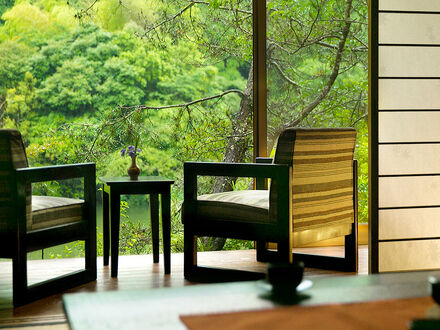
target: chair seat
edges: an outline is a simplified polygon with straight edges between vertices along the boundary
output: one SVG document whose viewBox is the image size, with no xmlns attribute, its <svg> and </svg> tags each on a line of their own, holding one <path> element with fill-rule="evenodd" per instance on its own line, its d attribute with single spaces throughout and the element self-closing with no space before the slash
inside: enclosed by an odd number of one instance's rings
<svg viewBox="0 0 440 330">
<path fill-rule="evenodd" d="M 28 226 L 28 230 L 42 229 L 68 223 L 81 221 L 83 216 L 83 209 L 84 201 L 80 199 L 76 199 L 60 197 L 46 196 L 36 196 L 32 195 L 32 223 Z"/>
<path fill-rule="evenodd" d="M 231 221 L 256 222 L 265 223 L 269 222 L 269 190 L 246 190 L 242 191 L 234 191 L 202 195 L 197 197 L 197 216 L 201 218 L 208 219 Z M 314 242 L 347 235 L 351 233 L 351 222 L 336 220 L 338 221 L 327 221 L 323 223 L 317 223 L 311 222 L 307 225 L 301 224 L 297 226 L 293 225 L 294 231 L 293 235 L 294 241 L 294 247 L 297 247 Z"/>
<path fill-rule="evenodd" d="M 267 223 L 269 220 L 269 190 L 244 190 L 242 191 L 234 191 L 210 194 L 202 195 L 198 196 L 197 201 L 197 216 L 210 219 L 223 220 L 228 221 L 228 220 L 248 222 L 258 222 Z"/>
</svg>

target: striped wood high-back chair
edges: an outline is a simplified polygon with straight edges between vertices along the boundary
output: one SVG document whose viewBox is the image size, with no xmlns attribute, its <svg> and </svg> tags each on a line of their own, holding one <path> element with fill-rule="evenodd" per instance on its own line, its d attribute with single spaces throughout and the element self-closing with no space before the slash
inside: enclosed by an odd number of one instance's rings
<svg viewBox="0 0 440 330">
<path fill-rule="evenodd" d="M 282 260 L 303 260 L 306 266 L 348 271 L 357 271 L 357 163 L 353 158 L 357 131 L 351 128 L 327 128 L 311 129 L 287 128 L 279 137 L 274 160 L 266 159 L 257 159 L 257 163 L 261 160 L 264 164 L 214 163 L 186 162 L 184 166 L 184 198 L 183 217 L 185 232 L 185 277 L 191 279 L 206 271 L 206 268 L 197 266 L 197 249 L 195 244 L 197 236 L 207 236 L 233 238 L 257 241 L 257 261 Z M 197 194 L 197 176 L 257 177 L 257 187 L 261 187 L 262 178 L 271 178 L 270 190 L 243 190 L 201 195 Z M 345 256 L 341 258 L 292 253 L 292 248 L 345 235 Z M 277 243 L 277 251 L 273 250 L 269 243 Z M 224 274 L 216 278 L 221 280 Z"/>
<path fill-rule="evenodd" d="M 352 128 L 287 128 L 279 136 L 273 164 L 288 164 L 292 171 L 291 194 L 291 246 L 298 247 L 311 243 L 343 236 L 347 236 L 346 256 L 350 258 L 349 265 L 340 259 L 331 259 L 327 260 L 330 269 L 342 262 L 342 269 L 357 270 L 357 243 L 355 250 L 352 245 L 357 241 L 357 162 L 353 160 L 356 140 L 356 130 Z M 276 190 L 272 181 L 270 192 L 270 221 L 277 221 L 277 201 Z M 295 257 L 307 259 L 310 266 L 313 260 L 317 260 L 316 266 L 326 268 L 325 258 L 315 258 L 301 255 Z"/>
<path fill-rule="evenodd" d="M 346 129 L 303 129 L 291 128 L 285 130 L 279 137 L 274 160 L 274 164 L 287 164 L 292 170 L 292 204 L 293 246 L 300 246 L 313 242 L 350 234 L 355 215 L 354 196 L 353 161 L 356 137 L 356 131 L 350 128 Z M 270 201 L 271 219 L 276 219 L 276 205 L 277 201 L 275 189 L 270 189 Z"/>
<path fill-rule="evenodd" d="M 28 163 L 21 135 L 17 130 L 9 129 L 1 129 L 0 132 L 0 235 L 3 236 L 1 241 L 7 244 L 10 233 L 16 231 L 17 222 L 12 220 L 16 218 L 16 210 L 14 202 L 15 176 L 15 170 L 19 168 L 24 168 L 28 167 Z M 27 223 L 30 223 L 31 219 L 30 213 L 31 207 L 31 189 L 30 185 L 26 185 L 26 214 Z"/>
</svg>

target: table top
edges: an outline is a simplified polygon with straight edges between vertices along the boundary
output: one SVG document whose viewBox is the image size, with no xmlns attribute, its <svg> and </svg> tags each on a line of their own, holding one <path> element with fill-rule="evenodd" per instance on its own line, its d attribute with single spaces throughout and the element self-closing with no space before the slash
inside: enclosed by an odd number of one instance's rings
<svg viewBox="0 0 440 330">
<path fill-rule="evenodd" d="M 129 176 L 125 176 L 123 177 L 99 177 L 99 180 L 103 182 L 108 185 L 129 184 L 137 184 L 154 183 L 169 184 L 173 184 L 174 182 L 175 181 L 164 177 L 156 176 L 139 176 L 137 180 L 131 180 Z"/>
<path fill-rule="evenodd" d="M 367 329 L 379 329 L 396 330 L 407 329 L 413 320 L 425 319 L 427 310 L 438 310 L 439 308 L 431 297 L 419 297 L 415 298 L 404 298 L 365 302 L 342 304 L 329 304 L 313 306 L 288 306 L 260 311 L 249 311 L 230 313 L 219 313 L 181 316 L 182 322 L 191 330 L 217 330 L 232 329 L 237 330 L 260 329 L 306 329 L 321 330 L 336 329 L 340 330 Z M 432 324 L 433 327 L 422 329 L 439 329 L 440 319 L 437 324 Z"/>
<path fill-rule="evenodd" d="M 166 288 L 145 290 L 89 293 L 65 294 L 63 298 L 66 313 L 72 329 L 78 330 L 85 329 L 138 329 L 143 326 L 160 329 L 184 329 L 185 327 L 179 318 L 182 315 L 236 312 L 278 308 L 280 304 L 268 298 L 270 291 L 265 281 L 254 281 L 217 284 L 208 284 L 189 286 L 177 288 Z M 431 275 L 440 276 L 439 271 L 386 274 L 312 278 L 312 286 L 299 294 L 297 304 L 305 306 L 334 303 L 345 303 L 430 296 L 427 278 Z"/>
</svg>

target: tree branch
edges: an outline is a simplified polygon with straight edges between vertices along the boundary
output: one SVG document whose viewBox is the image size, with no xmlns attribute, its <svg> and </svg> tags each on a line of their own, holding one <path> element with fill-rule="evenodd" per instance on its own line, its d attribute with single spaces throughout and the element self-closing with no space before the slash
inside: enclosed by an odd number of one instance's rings
<svg viewBox="0 0 440 330">
<path fill-rule="evenodd" d="M 283 129 L 289 127 L 295 127 L 314 110 L 329 93 L 339 73 L 340 65 L 342 59 L 342 55 L 345 45 L 350 29 L 351 23 L 350 19 L 352 4 L 352 0 L 348 0 L 346 5 L 345 24 L 342 31 L 342 36 L 338 45 L 338 49 L 335 58 L 335 62 L 329 79 L 326 85 L 317 97 L 308 105 L 304 108 L 299 116 L 295 119 L 287 124 L 283 125 Z"/>
<path fill-rule="evenodd" d="M 240 13 L 252 15 L 252 13 L 251 11 L 247 11 L 242 9 L 232 8 L 221 6 L 220 6 L 217 8 L 223 10 L 232 11 L 238 13 Z M 210 5 L 210 2 L 203 1 L 191 0 L 192 3 L 197 4 Z"/>
<path fill-rule="evenodd" d="M 321 6 L 319 6 L 317 11 L 316 16 L 313 21 L 309 29 L 309 31 L 306 36 L 303 40 L 301 44 L 301 47 L 303 47 L 306 43 L 310 37 L 317 22 L 321 12 Z"/>
<path fill-rule="evenodd" d="M 94 0 L 90 5 L 88 8 L 84 9 L 81 10 L 74 15 L 74 18 L 81 19 L 84 15 L 88 15 L 88 13 L 96 4 L 99 0 Z"/>
<path fill-rule="evenodd" d="M 196 3 L 192 2 L 186 6 L 173 15 L 167 18 L 155 25 L 151 27 L 146 31 L 143 33 L 143 37 L 144 37 L 152 31 L 154 31 L 161 26 L 164 25 L 169 22 L 174 20 L 175 19 L 180 16 L 189 9 Z"/>
<path fill-rule="evenodd" d="M 175 19 L 180 16 L 189 9 L 196 4 L 208 5 L 209 7 L 210 3 L 211 2 L 192 0 L 190 0 L 190 3 L 178 11 L 178 12 L 155 25 L 151 27 L 147 30 L 144 32 L 142 36 L 144 37 L 152 31 L 154 31 L 158 28 Z M 230 8 L 221 6 L 217 9 L 232 11 L 236 13 L 241 13 L 249 15 L 252 15 L 252 12 L 236 8 Z"/>
<path fill-rule="evenodd" d="M 245 96 L 244 92 L 240 90 L 236 89 L 231 89 L 215 95 L 195 100 L 186 103 L 178 104 L 163 106 L 148 106 L 144 105 L 130 106 L 120 106 L 119 109 L 138 109 L 145 110 L 149 109 L 160 110 L 174 108 L 185 108 L 195 104 L 218 98 L 222 98 L 224 96 L 228 94 L 235 93 L 242 95 L 240 96 Z"/>
<path fill-rule="evenodd" d="M 351 124 L 351 126 L 353 126 L 359 122 L 360 121 L 368 117 L 368 113 L 366 114 L 365 114 L 358 118 L 354 120 Z"/>
<path fill-rule="evenodd" d="M 270 64 L 274 66 L 277 70 L 284 80 L 290 84 L 296 88 L 294 89 L 300 89 L 301 87 L 294 81 L 288 77 L 280 67 L 278 63 L 272 60 L 270 60 Z"/>
</svg>

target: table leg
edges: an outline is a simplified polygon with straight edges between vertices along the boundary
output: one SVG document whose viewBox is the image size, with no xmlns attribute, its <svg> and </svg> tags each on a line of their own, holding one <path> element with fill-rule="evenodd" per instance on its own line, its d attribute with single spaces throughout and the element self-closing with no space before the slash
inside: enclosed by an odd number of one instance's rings
<svg viewBox="0 0 440 330">
<path fill-rule="evenodd" d="M 119 239 L 120 217 L 120 194 L 114 193 L 110 193 L 110 209 L 111 213 L 110 217 L 111 235 L 111 277 L 117 277 L 118 271 L 118 259 Z"/>
<path fill-rule="evenodd" d="M 153 262 L 158 264 L 159 260 L 159 201 L 158 194 L 150 194 L 150 211 L 151 227 L 152 235 L 153 257 Z"/>
<path fill-rule="evenodd" d="M 104 184 L 102 188 L 103 194 L 102 206 L 103 222 L 103 262 L 104 266 L 108 266 L 109 262 L 109 254 L 110 246 L 109 241 L 110 237 L 109 228 L 109 195 L 108 193 L 104 191 Z"/>
<path fill-rule="evenodd" d="M 170 255 L 171 233 L 171 209 L 170 192 L 170 188 L 168 188 L 167 192 L 161 194 L 162 212 L 162 220 L 163 242 L 164 266 L 165 270 L 165 274 L 170 274 Z"/>
</svg>

